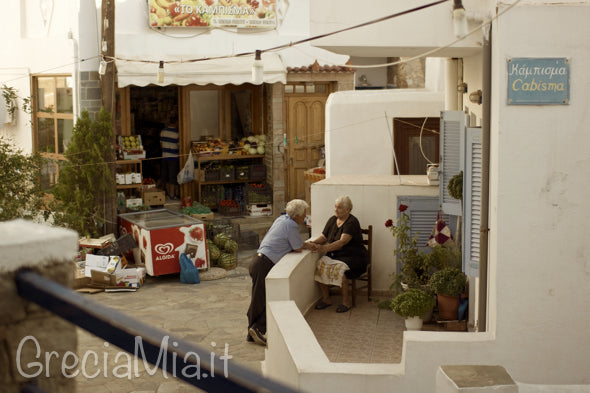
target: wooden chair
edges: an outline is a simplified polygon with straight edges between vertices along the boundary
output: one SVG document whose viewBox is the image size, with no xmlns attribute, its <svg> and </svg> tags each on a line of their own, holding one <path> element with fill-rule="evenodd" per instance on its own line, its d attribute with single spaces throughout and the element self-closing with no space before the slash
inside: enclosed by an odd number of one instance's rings
<svg viewBox="0 0 590 393">
<path fill-rule="evenodd" d="M 366 272 L 357 278 L 352 280 L 350 280 L 351 284 L 351 291 L 352 305 L 356 307 L 356 297 L 358 290 L 367 288 L 367 298 L 369 302 L 370 300 L 372 289 L 371 267 L 372 259 L 372 225 L 369 225 L 367 229 L 361 229 L 363 236 L 363 242 L 367 248 L 368 252 L 368 263 Z M 357 287 L 357 281 L 364 282 L 364 283 Z"/>
</svg>

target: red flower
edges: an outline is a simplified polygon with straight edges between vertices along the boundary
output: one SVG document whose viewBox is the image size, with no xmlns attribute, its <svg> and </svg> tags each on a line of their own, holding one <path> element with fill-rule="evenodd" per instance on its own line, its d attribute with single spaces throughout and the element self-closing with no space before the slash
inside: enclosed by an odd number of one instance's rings
<svg viewBox="0 0 590 393">
<path fill-rule="evenodd" d="M 388 219 L 385 223 L 385 227 L 387 227 L 388 228 L 393 226 L 393 221 L 392 219 Z"/>
<path fill-rule="evenodd" d="M 400 204 L 399 208 L 397 209 L 401 212 L 403 212 L 408 209 L 408 206 L 404 204 Z"/>
</svg>

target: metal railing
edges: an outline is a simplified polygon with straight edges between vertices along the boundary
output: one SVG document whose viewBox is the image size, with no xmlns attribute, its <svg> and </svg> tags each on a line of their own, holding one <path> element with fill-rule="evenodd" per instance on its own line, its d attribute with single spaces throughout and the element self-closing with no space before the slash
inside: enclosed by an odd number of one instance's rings
<svg viewBox="0 0 590 393">
<path fill-rule="evenodd" d="M 24 270 L 17 273 L 15 278 L 18 292 L 21 297 L 36 304 L 70 322 L 136 356 L 139 342 L 141 348 L 140 355 L 142 359 L 180 379 L 207 392 L 232 393 L 268 392 L 285 393 L 298 393 L 299 391 L 258 374 L 238 364 L 229 364 L 221 357 L 215 358 L 210 352 L 142 322 L 87 298 L 33 271 Z M 21 391 L 43 393 L 34 386 L 28 386 Z M 162 342 L 174 343 L 173 348 L 167 345 L 162 349 Z M 198 370 L 190 374 L 179 370 Z"/>
</svg>

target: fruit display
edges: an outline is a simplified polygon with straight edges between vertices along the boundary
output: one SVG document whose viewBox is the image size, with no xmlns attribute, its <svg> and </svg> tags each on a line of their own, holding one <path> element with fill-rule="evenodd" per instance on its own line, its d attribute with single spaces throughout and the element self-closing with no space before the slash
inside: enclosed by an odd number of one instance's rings
<svg viewBox="0 0 590 393">
<path fill-rule="evenodd" d="M 241 139 L 238 146 L 242 149 L 241 152 L 242 154 L 255 155 L 260 155 L 265 153 L 266 135 L 262 134 L 262 135 L 249 136 Z"/>
<path fill-rule="evenodd" d="M 192 205 L 184 208 L 180 210 L 181 213 L 186 215 L 197 214 L 208 214 L 212 212 L 211 209 L 204 205 L 200 203 L 195 201 Z"/>
<path fill-rule="evenodd" d="M 192 142 L 192 149 L 193 153 L 202 155 L 211 154 L 228 154 L 230 149 L 230 143 L 224 142 L 218 138 L 210 138 L 203 142 Z"/>
<path fill-rule="evenodd" d="M 120 145 L 123 149 L 128 150 L 142 150 L 141 139 L 142 138 L 138 135 L 135 135 L 131 136 L 120 136 Z"/>
</svg>

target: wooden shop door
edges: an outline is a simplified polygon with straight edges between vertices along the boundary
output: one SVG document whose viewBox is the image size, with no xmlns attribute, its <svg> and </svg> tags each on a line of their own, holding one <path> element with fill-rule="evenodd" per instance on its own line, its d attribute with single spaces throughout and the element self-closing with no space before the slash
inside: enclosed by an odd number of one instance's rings
<svg viewBox="0 0 590 393">
<path fill-rule="evenodd" d="M 325 106 L 328 95 L 324 95 L 285 97 L 287 110 L 286 117 L 286 126 L 287 141 L 285 162 L 286 170 L 286 201 L 296 198 L 305 200 L 305 180 L 304 173 L 307 169 L 316 167 L 321 156 L 321 148 L 324 144 L 325 122 Z"/>
</svg>

